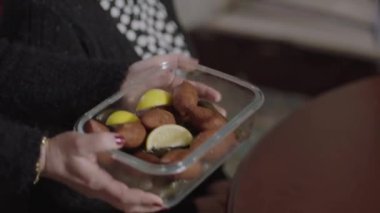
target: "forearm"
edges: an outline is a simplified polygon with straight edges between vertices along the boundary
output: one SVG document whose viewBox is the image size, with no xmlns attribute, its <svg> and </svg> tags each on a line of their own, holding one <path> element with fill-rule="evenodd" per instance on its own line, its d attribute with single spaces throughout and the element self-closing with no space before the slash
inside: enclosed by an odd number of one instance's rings
<svg viewBox="0 0 380 213">
<path fill-rule="evenodd" d="M 0 115 L 0 186 L 2 195 L 6 195 L 10 197 L 20 195 L 29 191 L 36 174 L 35 169 L 35 165 L 39 158 L 40 152 L 40 145 L 42 134 L 39 130 L 12 121 L 5 117 Z"/>
</svg>

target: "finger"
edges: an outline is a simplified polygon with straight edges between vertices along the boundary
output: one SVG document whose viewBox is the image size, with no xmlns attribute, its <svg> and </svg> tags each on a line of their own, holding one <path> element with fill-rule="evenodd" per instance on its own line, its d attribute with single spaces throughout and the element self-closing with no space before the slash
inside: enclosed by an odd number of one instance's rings
<svg viewBox="0 0 380 213">
<path fill-rule="evenodd" d="M 117 198 L 110 197 L 104 194 L 94 194 L 94 192 L 82 186 L 78 186 L 74 184 L 68 184 L 68 186 L 78 191 L 84 195 L 92 199 L 98 199 L 102 201 L 107 203 L 115 208 L 120 210 L 121 211 L 130 213 L 133 212 L 138 213 L 157 212 L 164 209 L 165 208 L 161 205 L 155 204 L 142 205 L 142 206 L 138 204 L 128 203 L 126 204 L 121 202 L 120 199 L 115 199 Z"/>
<path fill-rule="evenodd" d="M 226 118 L 227 117 L 227 113 L 226 109 L 225 109 L 222 107 L 216 104 L 212 103 L 211 103 L 213 108 L 218 112 L 224 117 Z"/>
<path fill-rule="evenodd" d="M 157 70 L 157 67 L 152 67 L 141 70 L 135 70 L 132 78 L 130 79 L 127 78 L 127 83 L 128 83 L 127 87 L 132 88 L 139 85 L 140 84 L 145 84 L 149 81 L 149 84 L 154 83 L 158 80 L 156 79 L 162 80 L 160 81 L 164 80 L 164 82 L 168 82 L 167 78 L 174 77 L 174 73 L 170 70 L 166 69 L 162 70 Z M 136 78 L 140 80 L 140 82 L 136 82 Z"/>
<path fill-rule="evenodd" d="M 178 68 L 188 71 L 196 69 L 199 63 L 199 61 L 197 59 L 191 58 L 185 55 L 182 55 L 182 54 L 177 57 L 177 64 Z"/>
<path fill-rule="evenodd" d="M 130 70 L 144 70 L 149 69 L 156 68 L 162 64 L 164 62 L 168 62 L 170 67 L 174 69 L 175 68 L 180 68 L 186 70 L 191 70 L 196 68 L 198 64 L 198 60 L 195 59 L 182 54 L 171 54 L 167 55 L 163 55 L 155 56 L 151 58 L 134 63 L 130 68 Z"/>
<path fill-rule="evenodd" d="M 93 133 L 91 134 L 85 134 L 82 139 L 81 137 L 80 144 L 80 149 L 87 153 L 98 153 L 117 149 L 121 148 L 124 145 L 125 141 L 124 137 L 118 134 L 112 133 Z"/>
<path fill-rule="evenodd" d="M 158 211 L 163 209 L 163 202 L 158 196 L 138 190 L 128 188 L 124 185 L 124 186 L 120 187 L 120 195 L 117 197 L 113 197 L 109 196 L 104 198 L 109 203 L 117 208 L 126 212 L 153 212 Z M 106 193 L 102 194 L 105 195 Z"/>
<path fill-rule="evenodd" d="M 149 69 L 138 73 L 139 77 L 135 77 L 127 80 L 126 84 L 123 85 L 122 90 L 127 94 L 123 97 L 123 101 L 127 107 L 134 108 L 142 94 L 149 89 L 154 88 L 170 89 L 171 83 L 176 76 L 168 70 L 158 71 L 153 69 Z M 136 83 L 136 79 L 140 79 L 141 83 Z"/>
<path fill-rule="evenodd" d="M 127 187 L 124 183 L 116 180 L 106 172 L 98 168 L 97 177 L 95 181 L 99 181 L 92 185 L 98 187 L 93 189 L 109 199 L 111 199 L 125 206 L 136 206 L 157 207 L 162 207 L 163 203 L 162 199 L 158 196 L 154 194 L 145 192 L 141 190 Z M 96 167 L 93 168 L 96 169 Z"/>
<path fill-rule="evenodd" d="M 123 209 L 125 213 L 126 212 L 137 212 L 142 213 L 142 212 L 146 213 L 147 212 L 156 212 L 165 209 L 163 205 L 153 204 L 143 204 L 141 205 L 125 205 L 127 206 Z"/>
<path fill-rule="evenodd" d="M 172 85 L 172 82 L 176 80 L 176 76 L 171 72 L 169 70 L 165 70 L 161 72 L 156 72 L 152 74 L 148 77 L 145 79 L 150 79 L 149 87 L 152 88 L 161 88 L 165 89 L 166 88 L 170 88 L 170 85 Z"/>
<path fill-rule="evenodd" d="M 162 199 L 158 196 L 154 194 L 146 192 L 143 191 L 139 189 L 127 188 L 127 191 L 125 191 L 122 197 L 123 204 L 124 203 L 132 203 L 139 206 L 158 206 L 163 207 L 164 204 L 163 203 Z"/>
<path fill-rule="evenodd" d="M 194 85 L 197 90 L 199 97 L 207 100 L 215 102 L 219 102 L 220 101 L 222 97 L 221 93 L 217 90 L 211 87 L 199 82 L 193 81 L 189 81 L 190 83 Z"/>
<path fill-rule="evenodd" d="M 164 209 L 163 207 L 150 206 L 146 207 L 148 206 L 136 206 L 131 208 L 125 209 L 125 211 L 123 212 L 128 213 L 146 213 L 157 212 Z"/>
<path fill-rule="evenodd" d="M 109 174 L 105 171 L 99 168 L 95 163 L 89 163 L 81 167 L 77 173 L 75 179 L 80 181 L 70 182 L 68 183 L 75 184 L 73 187 L 77 190 L 84 192 L 87 196 L 97 198 L 107 202 L 112 205 L 116 208 L 123 210 L 140 206 L 144 206 L 144 209 L 148 210 L 151 209 L 156 209 L 159 207 L 163 208 L 163 200 L 156 195 L 149 193 L 147 193 L 137 189 L 132 189 L 128 188 L 125 184 L 116 180 Z"/>
</svg>

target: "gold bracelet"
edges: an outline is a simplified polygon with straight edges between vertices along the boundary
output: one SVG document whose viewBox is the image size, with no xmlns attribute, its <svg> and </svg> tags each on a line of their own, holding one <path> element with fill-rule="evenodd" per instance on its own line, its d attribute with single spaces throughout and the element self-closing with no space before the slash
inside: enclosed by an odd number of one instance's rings
<svg viewBox="0 0 380 213">
<path fill-rule="evenodd" d="M 43 169 L 41 164 L 41 160 L 40 157 L 36 164 L 35 173 L 36 171 L 36 176 L 33 182 L 33 184 L 37 184 L 40 179 L 40 176 L 42 172 L 42 168 Z M 42 148 L 48 144 L 48 138 L 44 136 L 41 141 L 41 143 L 40 148 L 42 152 Z M 42 154 L 41 152 L 40 155 Z"/>
</svg>

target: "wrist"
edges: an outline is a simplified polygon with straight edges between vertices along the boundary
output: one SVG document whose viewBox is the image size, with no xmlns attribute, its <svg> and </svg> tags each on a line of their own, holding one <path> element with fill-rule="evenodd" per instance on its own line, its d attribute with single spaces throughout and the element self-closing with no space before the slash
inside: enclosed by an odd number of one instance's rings
<svg viewBox="0 0 380 213">
<path fill-rule="evenodd" d="M 39 158 L 36 164 L 36 175 L 35 179 L 33 183 L 35 184 L 38 183 L 39 180 L 41 175 L 42 175 L 45 169 L 46 161 L 46 155 L 48 143 L 48 139 L 47 137 L 43 137 L 41 141 L 40 149 L 40 153 Z"/>
</svg>

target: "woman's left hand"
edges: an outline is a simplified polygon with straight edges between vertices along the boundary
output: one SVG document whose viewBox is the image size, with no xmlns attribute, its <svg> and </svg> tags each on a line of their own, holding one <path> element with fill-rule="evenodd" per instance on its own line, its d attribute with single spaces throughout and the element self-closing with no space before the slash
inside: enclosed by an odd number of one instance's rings
<svg viewBox="0 0 380 213">
<path fill-rule="evenodd" d="M 40 162 L 42 170 L 41 176 L 58 181 L 87 196 L 91 198 L 96 198 L 104 201 L 116 208 L 126 213 L 133 212 L 153 212 L 161 210 L 164 207 L 162 199 L 157 195 L 143 191 L 139 189 L 131 188 L 119 181 L 115 179 L 98 165 L 98 154 L 116 149 L 120 149 L 125 141 L 120 135 L 112 133 L 102 133 L 82 134 L 75 132 L 65 132 L 50 138 L 48 144 L 42 147 L 41 151 Z"/>
<path fill-rule="evenodd" d="M 151 88 L 160 88 L 170 90 L 182 83 L 185 79 L 175 74 L 175 69 L 180 69 L 183 71 L 191 71 L 196 69 L 198 64 L 197 60 L 181 54 L 172 54 L 168 55 L 157 56 L 137 62 L 130 66 L 128 72 L 126 79 L 120 89 L 126 94 L 127 99 L 126 101 L 128 106 L 133 106 L 137 103 L 137 99 L 141 96 L 143 92 Z M 200 98 L 213 102 L 217 102 L 221 100 L 221 94 L 216 90 L 200 82 L 188 81 L 196 87 Z"/>
</svg>

